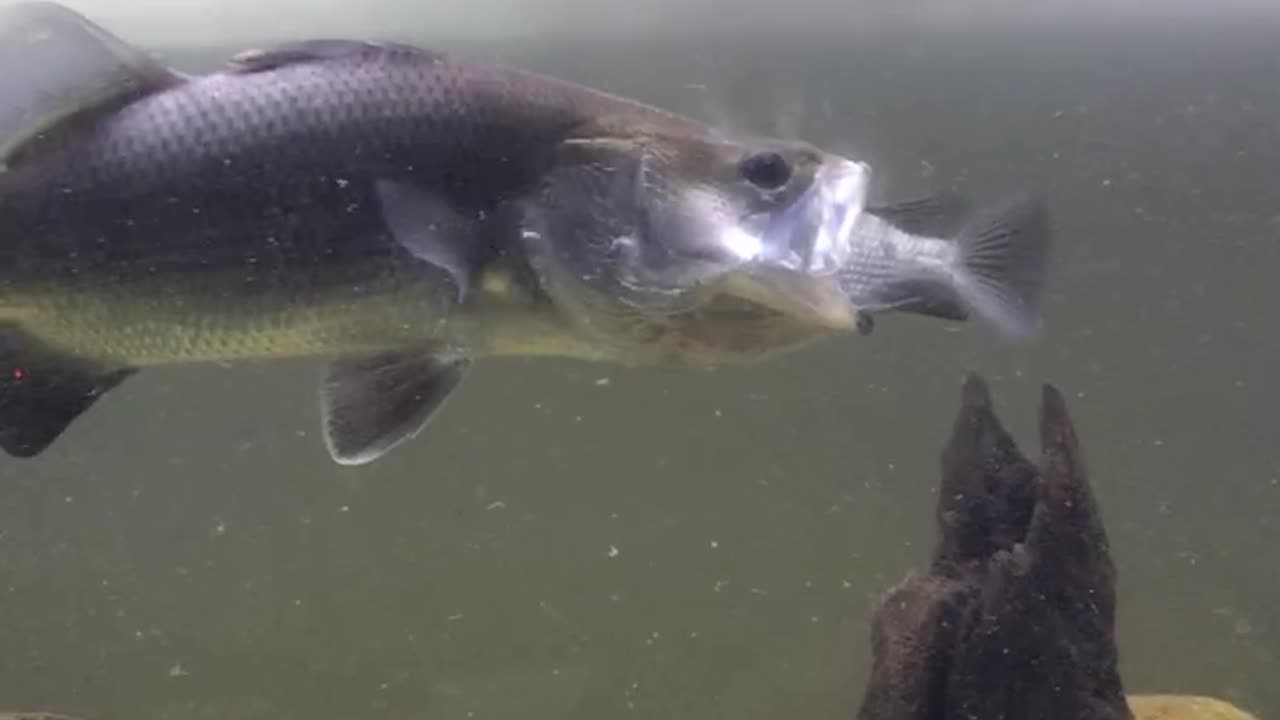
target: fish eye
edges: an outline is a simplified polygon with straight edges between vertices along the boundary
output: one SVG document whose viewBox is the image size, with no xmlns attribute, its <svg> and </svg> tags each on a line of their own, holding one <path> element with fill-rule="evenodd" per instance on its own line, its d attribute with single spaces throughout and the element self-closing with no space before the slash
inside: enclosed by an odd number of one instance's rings
<svg viewBox="0 0 1280 720">
<path fill-rule="evenodd" d="M 767 190 L 777 189 L 785 185 L 791 178 L 792 170 L 790 163 L 779 153 L 771 151 L 748 154 L 740 163 L 740 172 L 743 178 L 757 187 Z"/>
</svg>

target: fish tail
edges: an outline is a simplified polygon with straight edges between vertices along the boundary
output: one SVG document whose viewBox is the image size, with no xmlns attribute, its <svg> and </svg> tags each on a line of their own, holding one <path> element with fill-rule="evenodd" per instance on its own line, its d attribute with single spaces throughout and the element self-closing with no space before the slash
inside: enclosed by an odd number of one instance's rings
<svg viewBox="0 0 1280 720">
<path fill-rule="evenodd" d="M 70 425 L 93 405 L 97 399 L 137 372 L 135 368 L 108 368 L 46 348 L 26 333 L 11 327 L 0 327 L 0 448 L 10 457 L 27 458 L 37 456 L 57 440 Z"/>
<path fill-rule="evenodd" d="M 1017 197 L 980 212 L 968 221 L 955 238 L 956 253 L 949 273 L 953 292 L 971 310 L 1007 337 L 1022 338 L 1035 334 L 1041 326 L 1041 302 L 1052 242 L 1052 225 L 1047 203 L 1039 197 Z"/>
<path fill-rule="evenodd" d="M 186 82 L 185 77 L 67 7 L 47 0 L 21 0 L 0 5 L 0 90 L 0 171 L 12 168 L 50 140 L 81 129 L 129 101 Z"/>
<path fill-rule="evenodd" d="M 7 235 L 18 197 L 25 191 L 25 166 L 48 144 L 91 127 L 95 120 L 134 98 L 183 82 L 182 77 L 67 7 L 47 0 L 21 0 L 0 5 L 0 150 L 0 281 L 0 450 L 11 457 L 28 458 L 41 454 L 103 395 L 137 372 L 134 368 L 108 367 L 50 348 L 22 328 L 22 309 L 13 297 L 13 260 L 21 255 L 24 244 Z"/>
</svg>

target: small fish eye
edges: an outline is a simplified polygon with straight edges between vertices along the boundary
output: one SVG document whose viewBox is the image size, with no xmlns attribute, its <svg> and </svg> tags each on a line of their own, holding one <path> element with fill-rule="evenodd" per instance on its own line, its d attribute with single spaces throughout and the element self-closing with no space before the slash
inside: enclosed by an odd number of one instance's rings
<svg viewBox="0 0 1280 720">
<path fill-rule="evenodd" d="M 740 172 L 747 181 L 763 189 L 770 190 L 779 188 L 786 184 L 791 177 L 792 171 L 790 164 L 783 156 L 776 152 L 767 151 L 748 155 L 740 162 Z"/>
</svg>

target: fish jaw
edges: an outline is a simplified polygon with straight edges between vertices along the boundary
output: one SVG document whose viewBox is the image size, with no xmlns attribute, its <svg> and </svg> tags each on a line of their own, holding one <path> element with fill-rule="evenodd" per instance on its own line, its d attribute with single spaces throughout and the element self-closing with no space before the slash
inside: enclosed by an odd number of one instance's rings
<svg viewBox="0 0 1280 720">
<path fill-rule="evenodd" d="M 753 266 L 727 277 L 724 283 L 725 292 L 782 314 L 805 326 L 841 333 L 856 331 L 859 326 L 859 315 L 855 307 L 844 294 L 837 277 L 830 275 L 815 275 L 789 271 L 773 266 Z"/>
</svg>

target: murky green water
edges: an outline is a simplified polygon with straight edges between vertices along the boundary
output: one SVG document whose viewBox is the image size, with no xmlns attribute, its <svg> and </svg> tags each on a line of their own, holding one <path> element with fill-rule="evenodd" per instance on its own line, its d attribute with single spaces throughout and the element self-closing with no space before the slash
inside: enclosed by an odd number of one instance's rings
<svg viewBox="0 0 1280 720">
<path fill-rule="evenodd" d="M 480 366 L 431 431 L 373 466 L 353 469 L 332 465 L 317 434 L 316 364 L 148 371 L 111 394 L 37 462 L 0 461 L 0 706 L 57 710 L 102 720 L 308 718 L 850 718 L 869 662 L 867 617 L 878 594 L 924 560 L 930 543 L 937 460 L 966 368 L 989 375 L 1002 410 L 1028 443 L 1038 383 L 1054 381 L 1070 396 L 1121 570 L 1120 645 L 1129 691 L 1206 693 L 1228 698 L 1266 717 L 1280 715 L 1280 575 L 1280 451 L 1276 439 L 1280 233 L 1280 58 L 1266 33 L 1187 28 L 1135 33 L 897 38 L 855 44 L 778 36 L 617 47 L 500 48 L 504 58 L 754 130 L 792 132 L 870 161 L 884 198 L 950 187 L 983 200 L 1027 184 L 1049 193 L 1060 225 L 1060 246 L 1043 339 L 1029 346 L 996 345 L 985 332 L 913 319 L 884 319 L 873 336 L 830 343 L 768 365 L 711 372 L 643 371 L 558 361 L 496 362 Z"/>
</svg>

